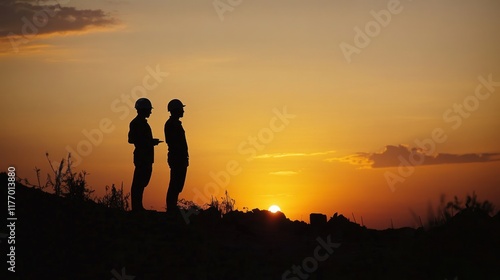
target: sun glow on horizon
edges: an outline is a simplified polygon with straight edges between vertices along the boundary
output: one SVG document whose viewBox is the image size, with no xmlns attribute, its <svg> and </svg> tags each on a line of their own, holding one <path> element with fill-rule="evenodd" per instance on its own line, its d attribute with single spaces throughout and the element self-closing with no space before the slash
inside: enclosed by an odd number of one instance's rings
<svg viewBox="0 0 500 280">
<path fill-rule="evenodd" d="M 275 205 L 271 205 L 269 208 L 269 211 L 273 213 L 280 212 L 281 210 L 279 206 Z"/>
</svg>

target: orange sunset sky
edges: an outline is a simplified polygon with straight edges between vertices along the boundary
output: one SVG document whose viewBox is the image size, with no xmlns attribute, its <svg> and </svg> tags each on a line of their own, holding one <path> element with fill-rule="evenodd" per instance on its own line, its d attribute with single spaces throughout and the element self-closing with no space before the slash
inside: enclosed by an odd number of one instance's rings
<svg viewBox="0 0 500 280">
<path fill-rule="evenodd" d="M 426 220 L 429 204 L 436 208 L 441 194 L 463 197 L 476 191 L 480 200 L 488 199 L 500 208 L 500 2 L 491 0 L 467 1 L 463 0 L 421 1 L 284 0 L 108 1 L 26 1 L 0 0 L 0 91 L 2 95 L 0 153 L 2 171 L 13 165 L 19 177 L 35 182 L 35 166 L 41 169 L 42 181 L 50 171 L 45 152 L 56 162 L 72 152 L 75 171 L 86 170 L 95 195 L 102 196 L 106 185 L 124 183 L 125 192 L 129 192 L 134 167 L 132 161 L 133 146 L 127 143 L 128 124 L 135 116 L 133 102 L 144 95 L 152 101 L 154 109 L 149 121 L 155 137 L 164 140 L 163 126 L 169 115 L 165 106 L 170 99 L 178 98 L 186 104 L 183 122 L 189 146 L 190 166 L 182 197 L 204 205 L 212 195 L 220 198 L 226 189 L 240 210 L 244 207 L 266 209 L 273 204 L 279 205 L 287 217 L 308 222 L 310 213 L 319 212 L 331 216 L 336 212 L 363 220 L 366 226 L 380 229 L 389 227 L 391 218 L 395 227 L 417 226 L 412 211 Z M 169 171 L 166 161 L 166 146 L 164 142 L 155 149 L 154 173 L 144 197 L 145 208 L 164 210 Z"/>
</svg>

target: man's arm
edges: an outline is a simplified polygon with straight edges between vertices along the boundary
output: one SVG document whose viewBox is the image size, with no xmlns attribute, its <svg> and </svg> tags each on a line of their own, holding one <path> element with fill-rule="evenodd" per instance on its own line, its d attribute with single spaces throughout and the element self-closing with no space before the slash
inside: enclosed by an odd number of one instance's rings
<svg viewBox="0 0 500 280">
<path fill-rule="evenodd" d="M 134 128 L 132 123 L 131 122 L 129 126 L 128 139 L 128 143 L 130 144 L 134 144 L 135 142 L 135 133 Z"/>
<path fill-rule="evenodd" d="M 130 129 L 128 135 L 128 143 L 133 144 L 137 147 L 145 147 L 156 146 L 160 142 L 159 139 L 154 139 L 147 136 L 150 136 L 150 129 L 146 129 L 148 128 L 135 123 L 131 123 L 130 125 Z"/>
</svg>

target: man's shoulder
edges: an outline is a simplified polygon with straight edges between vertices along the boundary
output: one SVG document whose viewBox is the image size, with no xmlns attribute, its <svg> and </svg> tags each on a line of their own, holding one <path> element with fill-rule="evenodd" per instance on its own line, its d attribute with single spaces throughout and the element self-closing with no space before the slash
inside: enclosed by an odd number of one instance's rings
<svg viewBox="0 0 500 280">
<path fill-rule="evenodd" d="M 140 125 L 147 124 L 147 123 L 146 119 L 141 118 L 138 116 L 136 116 L 130 123 L 131 127 L 133 125 Z"/>
<path fill-rule="evenodd" d="M 177 119 L 170 118 L 166 121 L 165 126 L 166 127 L 170 127 L 181 126 L 181 121 Z"/>
</svg>

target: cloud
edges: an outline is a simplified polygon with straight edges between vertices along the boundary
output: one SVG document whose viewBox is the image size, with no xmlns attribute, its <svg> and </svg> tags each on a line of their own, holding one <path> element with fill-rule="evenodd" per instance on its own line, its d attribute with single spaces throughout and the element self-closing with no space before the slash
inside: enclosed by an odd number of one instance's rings
<svg viewBox="0 0 500 280">
<path fill-rule="evenodd" d="M 337 161 L 350 164 L 359 166 L 361 168 L 370 168 L 370 167 L 373 163 L 374 162 L 370 159 L 369 154 L 365 153 L 356 153 L 358 154 L 348 155 L 348 156 L 325 159 L 329 162 L 336 161 Z"/>
<path fill-rule="evenodd" d="M 268 198 L 276 198 L 287 197 L 291 197 L 295 195 L 288 193 L 279 193 L 277 194 L 257 194 L 260 196 Z"/>
<path fill-rule="evenodd" d="M 334 151 L 328 151 L 324 152 L 306 153 L 281 153 L 265 154 L 254 157 L 256 159 L 263 159 L 276 158 L 295 157 L 310 157 L 326 155 L 331 154 L 336 152 Z"/>
<path fill-rule="evenodd" d="M 268 173 L 271 175 L 282 176 L 292 176 L 297 174 L 300 172 L 292 171 L 277 171 L 276 172 L 272 172 Z"/>
<path fill-rule="evenodd" d="M 413 148 L 403 145 L 393 146 L 395 145 L 388 145 L 382 152 L 376 153 L 368 153 L 362 152 L 343 157 L 328 159 L 328 161 L 338 161 L 360 166 L 362 168 L 375 168 L 396 167 L 402 165 L 433 165 L 446 164 L 469 163 L 500 161 L 500 153 L 478 153 L 460 154 L 440 153 L 433 155 L 426 154 L 425 151 L 419 148 Z"/>
<path fill-rule="evenodd" d="M 117 24 L 118 20 L 114 18 L 107 13 L 99 9 L 78 9 L 74 7 L 64 7 L 59 4 L 43 4 L 46 3 L 55 3 L 52 1 L 30 1 L 8 0 L 0 0 L 0 41 L 4 47 L 8 46 L 16 51 L 21 46 L 37 38 L 61 35 L 79 32 L 86 32 L 99 29 L 108 28 Z"/>
</svg>

